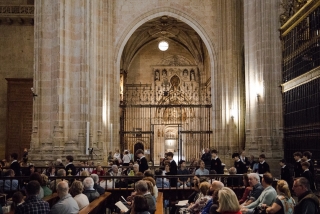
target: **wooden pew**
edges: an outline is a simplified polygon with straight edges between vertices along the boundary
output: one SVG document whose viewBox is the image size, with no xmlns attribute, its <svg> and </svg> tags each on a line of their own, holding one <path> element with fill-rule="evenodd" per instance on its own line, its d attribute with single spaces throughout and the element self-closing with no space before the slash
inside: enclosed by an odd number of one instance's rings
<svg viewBox="0 0 320 214">
<path fill-rule="evenodd" d="M 106 192 L 102 195 L 100 195 L 100 197 L 91 202 L 89 205 L 80 210 L 79 214 L 99 214 L 106 213 L 107 202 L 107 198 L 112 194 L 110 192 Z"/>
<path fill-rule="evenodd" d="M 163 214 L 164 212 L 164 205 L 163 196 L 163 192 L 158 192 L 158 195 L 156 205 L 156 210 L 155 214 Z"/>
<path fill-rule="evenodd" d="M 52 208 L 52 207 L 59 199 L 59 197 L 57 193 L 52 193 L 54 194 L 46 196 L 42 199 L 45 201 L 49 203 L 50 208 Z"/>
</svg>

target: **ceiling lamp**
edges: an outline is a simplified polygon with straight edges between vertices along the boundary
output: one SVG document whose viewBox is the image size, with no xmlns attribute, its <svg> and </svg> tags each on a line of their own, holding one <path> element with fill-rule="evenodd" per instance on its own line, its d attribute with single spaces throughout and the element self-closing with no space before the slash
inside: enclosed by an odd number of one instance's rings
<svg viewBox="0 0 320 214">
<path fill-rule="evenodd" d="M 167 42 L 163 40 L 164 41 L 160 41 L 158 45 L 158 48 L 162 51 L 166 51 L 167 50 L 169 46 L 168 42 Z"/>
</svg>

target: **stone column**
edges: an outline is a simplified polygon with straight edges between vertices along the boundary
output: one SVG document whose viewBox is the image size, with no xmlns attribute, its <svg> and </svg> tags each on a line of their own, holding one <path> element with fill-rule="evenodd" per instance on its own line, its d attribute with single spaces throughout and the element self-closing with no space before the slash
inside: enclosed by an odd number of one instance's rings
<svg viewBox="0 0 320 214">
<path fill-rule="evenodd" d="M 216 70 L 211 78 L 213 87 L 212 91 L 213 95 L 213 111 L 214 147 L 218 149 L 220 158 L 226 163 L 228 167 L 231 160 L 231 156 L 232 152 L 237 152 L 244 145 L 243 132 L 244 128 L 243 119 L 244 118 L 243 114 L 244 110 L 243 105 L 243 95 L 244 85 L 242 80 L 243 76 L 242 56 L 241 52 L 243 43 L 242 1 L 222 1 L 217 1 L 216 8 L 218 27 L 217 31 L 218 39 L 215 44 L 217 48 L 216 65 Z"/>
<path fill-rule="evenodd" d="M 89 159 L 85 154 L 86 122 L 90 122 L 90 143 L 89 147 L 95 147 L 98 151 L 98 157 L 94 156 L 94 158 L 100 158 L 98 145 L 100 141 L 100 136 L 102 131 L 101 122 L 101 96 L 99 92 L 101 91 L 101 65 L 99 68 L 99 61 L 101 61 L 101 51 L 95 51 L 99 44 L 100 37 L 97 32 L 101 32 L 101 19 L 98 13 L 101 9 L 100 5 L 87 0 L 70 0 L 66 1 L 60 0 L 53 1 L 49 0 L 35 0 L 35 60 L 34 83 L 38 96 L 35 102 L 34 113 L 33 129 L 31 158 L 36 159 L 49 160 L 61 156 L 72 154 L 78 159 Z"/>
<path fill-rule="evenodd" d="M 282 117 L 282 98 L 280 85 L 281 83 L 281 45 L 279 37 L 280 35 L 278 30 L 280 27 L 279 17 L 280 13 L 279 1 L 270 0 L 258 1 L 244 0 L 244 29 L 245 51 L 246 111 L 246 149 L 250 151 L 246 153 L 257 155 L 264 153 L 269 158 L 274 158 L 282 157 L 283 153 L 282 138 L 283 140 L 282 131 L 283 124 Z"/>
</svg>

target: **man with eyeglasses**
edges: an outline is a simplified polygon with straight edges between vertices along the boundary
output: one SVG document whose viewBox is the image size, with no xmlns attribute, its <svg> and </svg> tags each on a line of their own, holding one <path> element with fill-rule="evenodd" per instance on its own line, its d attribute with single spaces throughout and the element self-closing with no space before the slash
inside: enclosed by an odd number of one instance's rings
<svg viewBox="0 0 320 214">
<path fill-rule="evenodd" d="M 302 177 L 301 177 L 294 180 L 293 188 L 292 188 L 298 198 L 298 202 L 295 207 L 294 209 L 294 213 L 297 214 L 316 214 L 318 213 L 319 205 L 319 200 L 316 195 L 311 192 L 309 182 L 306 178 Z"/>
</svg>

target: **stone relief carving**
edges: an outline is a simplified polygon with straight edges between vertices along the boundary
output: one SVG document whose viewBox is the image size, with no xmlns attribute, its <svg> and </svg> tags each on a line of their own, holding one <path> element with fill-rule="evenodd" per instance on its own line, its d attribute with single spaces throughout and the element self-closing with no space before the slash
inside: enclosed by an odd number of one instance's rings
<svg viewBox="0 0 320 214">
<path fill-rule="evenodd" d="M 192 63 L 186 58 L 182 56 L 178 55 L 173 55 L 161 60 L 158 64 L 158 65 L 175 66 L 181 66 L 192 65 Z"/>
</svg>

